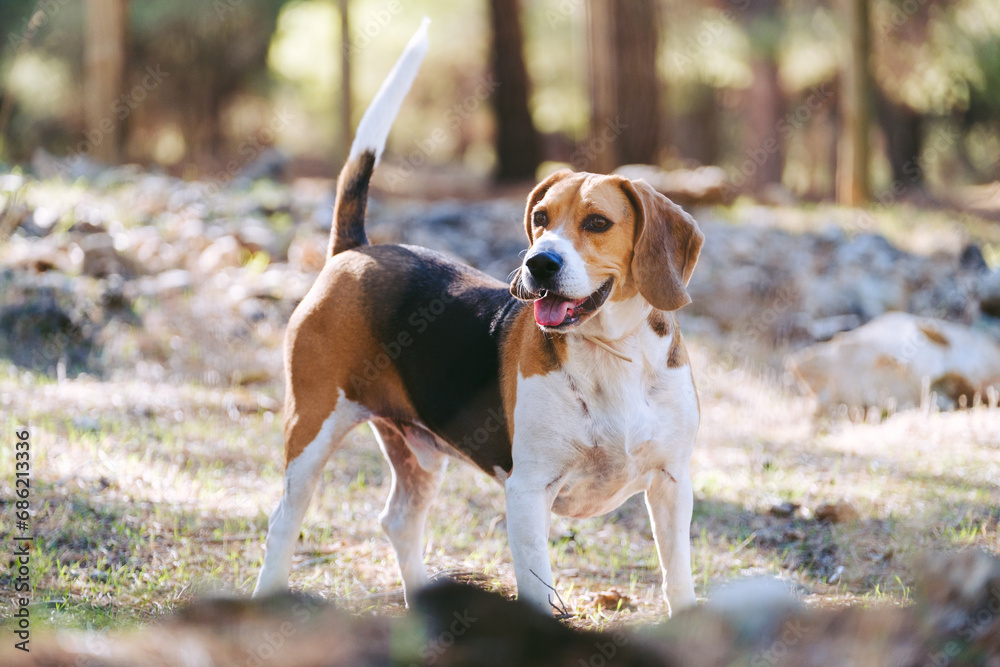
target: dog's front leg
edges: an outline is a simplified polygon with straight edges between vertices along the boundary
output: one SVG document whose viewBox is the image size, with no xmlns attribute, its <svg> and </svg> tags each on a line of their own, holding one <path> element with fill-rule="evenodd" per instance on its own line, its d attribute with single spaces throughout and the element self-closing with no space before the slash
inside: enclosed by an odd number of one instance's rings
<svg viewBox="0 0 1000 667">
<path fill-rule="evenodd" d="M 516 466 L 513 474 L 505 482 L 508 536 L 513 558 L 519 599 L 527 602 L 550 616 L 556 599 L 553 586 L 553 579 L 548 549 L 548 532 L 552 499 L 544 484 L 526 474 L 520 473 Z"/>
<path fill-rule="evenodd" d="M 685 467 L 656 477 L 646 492 L 646 500 L 663 577 L 662 590 L 672 614 L 696 603 L 691 566 L 690 527 L 693 510 L 693 492 L 689 470 Z"/>
</svg>

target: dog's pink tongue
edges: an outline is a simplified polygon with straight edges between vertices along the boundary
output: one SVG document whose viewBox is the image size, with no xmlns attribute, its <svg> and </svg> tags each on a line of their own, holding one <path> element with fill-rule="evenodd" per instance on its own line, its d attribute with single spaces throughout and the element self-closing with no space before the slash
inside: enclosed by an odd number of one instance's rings
<svg viewBox="0 0 1000 667">
<path fill-rule="evenodd" d="M 557 326 L 563 323 L 572 307 L 576 305 L 575 302 L 563 300 L 553 296 L 548 296 L 534 301 L 534 314 L 537 324 L 544 326 Z"/>
</svg>

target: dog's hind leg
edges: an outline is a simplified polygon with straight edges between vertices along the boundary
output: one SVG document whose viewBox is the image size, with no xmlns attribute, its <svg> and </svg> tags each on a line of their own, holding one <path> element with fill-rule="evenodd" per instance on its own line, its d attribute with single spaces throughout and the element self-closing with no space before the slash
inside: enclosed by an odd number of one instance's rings
<svg viewBox="0 0 1000 667">
<path fill-rule="evenodd" d="M 431 436 L 413 429 L 407 429 L 405 438 L 396 425 L 380 419 L 373 424 L 382 450 L 392 469 L 392 477 L 390 495 L 380 517 L 380 524 L 394 548 L 403 582 L 404 596 L 409 607 L 415 593 L 429 582 L 423 559 L 423 535 L 427 513 L 440 488 L 447 462 L 446 457 L 434 447 Z"/>
<path fill-rule="evenodd" d="M 269 518 L 264 560 L 253 595 L 257 597 L 287 589 L 293 553 L 302 522 L 326 462 L 348 432 L 355 426 L 367 419 L 370 414 L 365 408 L 345 398 L 341 392 L 335 408 L 322 422 L 318 432 L 310 441 L 298 442 L 312 435 L 304 435 L 309 423 L 308 416 L 295 411 L 286 423 L 286 450 L 289 454 L 284 477 L 283 495 L 278 505 Z M 320 422 L 322 415 L 313 421 Z"/>
</svg>

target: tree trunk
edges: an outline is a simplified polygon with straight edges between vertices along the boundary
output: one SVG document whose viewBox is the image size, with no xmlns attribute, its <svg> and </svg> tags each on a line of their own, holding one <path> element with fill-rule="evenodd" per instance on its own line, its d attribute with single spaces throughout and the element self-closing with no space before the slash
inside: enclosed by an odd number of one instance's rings
<svg viewBox="0 0 1000 667">
<path fill-rule="evenodd" d="M 690 86 L 691 90 L 687 95 L 686 107 L 682 113 L 674 113 L 669 126 L 670 144 L 683 160 L 692 160 L 701 165 L 718 164 L 720 154 L 719 103 L 712 86 L 697 84 Z"/>
<path fill-rule="evenodd" d="M 862 205 L 870 199 L 869 178 L 869 106 L 871 94 L 869 10 L 869 0 L 841 0 L 845 6 L 845 19 L 849 40 L 848 54 L 842 72 L 841 96 L 843 125 L 838 150 L 838 162 L 836 184 L 837 202 L 843 205 L 854 206 Z"/>
<path fill-rule="evenodd" d="M 126 50 L 127 22 L 127 0 L 86 0 L 84 103 L 85 136 L 92 158 L 105 163 L 118 162 L 125 132 L 113 109 L 114 102 L 123 93 Z"/>
<path fill-rule="evenodd" d="M 496 149 L 498 162 L 496 176 L 500 180 L 534 179 L 536 169 L 540 161 L 540 140 L 528 109 L 529 82 L 523 55 L 523 36 L 521 24 L 521 9 L 519 0 L 490 0 L 490 4 L 493 38 L 491 61 L 496 87 L 492 99 L 497 121 Z"/>
<path fill-rule="evenodd" d="M 778 70 L 778 47 L 783 27 L 780 3 L 776 0 L 754 0 L 743 3 L 733 0 L 733 12 L 741 21 L 750 41 L 750 65 L 753 78 L 745 96 L 745 116 L 742 134 L 739 177 L 734 182 L 752 192 L 759 192 L 768 184 L 781 183 L 785 164 L 785 136 L 781 131 L 781 121 L 785 113 L 785 101 Z"/>
<path fill-rule="evenodd" d="M 785 112 L 784 95 L 780 84 L 777 60 L 771 57 L 758 57 L 751 62 L 753 81 L 746 95 L 746 120 L 741 170 L 751 164 L 755 167 L 746 171 L 747 182 L 745 187 L 752 192 L 759 192 L 768 184 L 781 183 L 785 162 L 784 135 L 780 132 L 781 120 Z"/>
<path fill-rule="evenodd" d="M 924 180 L 924 173 L 918 162 L 922 148 L 922 116 L 906 105 L 894 102 L 881 95 L 879 99 L 880 124 L 885 135 L 888 157 L 892 172 L 893 181 L 904 191 L 921 187 Z"/>
<path fill-rule="evenodd" d="M 659 100 L 661 88 L 657 74 L 657 56 L 659 44 L 659 16 L 657 0 L 592 0 L 589 4 L 591 125 L 589 141 L 574 155 L 573 166 L 606 174 L 625 163 L 657 163 L 664 132 Z"/>
<path fill-rule="evenodd" d="M 349 6 L 349 0 L 339 0 L 340 14 L 341 56 L 340 66 L 341 70 L 339 139 L 340 149 L 344 161 L 346 161 L 349 153 L 353 135 L 352 120 L 352 105 L 351 95 L 352 91 L 351 76 Z"/>
</svg>

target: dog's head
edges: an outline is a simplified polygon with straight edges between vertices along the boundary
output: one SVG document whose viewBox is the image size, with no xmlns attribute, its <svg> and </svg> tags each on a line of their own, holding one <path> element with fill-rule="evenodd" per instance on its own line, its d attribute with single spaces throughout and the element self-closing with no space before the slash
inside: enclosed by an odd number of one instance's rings
<svg viewBox="0 0 1000 667">
<path fill-rule="evenodd" d="M 533 300 L 536 323 L 544 329 L 563 331 L 585 322 L 608 301 L 626 300 L 639 295 L 656 309 L 672 311 L 691 302 L 686 287 L 695 266 L 704 238 L 693 218 L 642 180 L 561 170 L 544 179 L 529 195 L 525 215 L 525 225 L 530 247 L 511 285 L 511 293 L 521 300 Z"/>
</svg>

